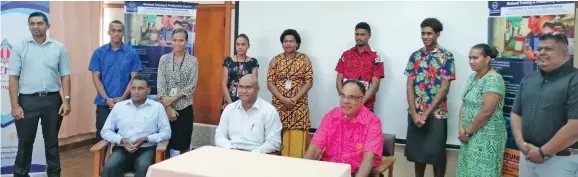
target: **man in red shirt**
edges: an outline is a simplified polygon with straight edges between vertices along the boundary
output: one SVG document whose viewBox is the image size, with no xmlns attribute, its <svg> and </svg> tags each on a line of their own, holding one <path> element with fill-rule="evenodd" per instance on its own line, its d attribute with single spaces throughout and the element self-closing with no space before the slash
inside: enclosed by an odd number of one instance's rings
<svg viewBox="0 0 578 177">
<path fill-rule="evenodd" d="M 373 112 L 375 100 L 375 95 L 379 88 L 379 83 L 381 78 L 384 78 L 384 70 L 383 61 L 377 52 L 371 49 L 368 43 L 371 36 L 371 28 L 366 22 L 359 22 L 355 28 L 355 34 L 356 46 L 348 50 L 344 51 L 336 66 L 335 71 L 338 72 L 336 80 L 336 87 L 338 94 L 342 94 L 341 89 L 344 81 L 349 80 L 357 80 L 363 83 L 367 91 L 363 98 L 362 103 Z"/>
</svg>

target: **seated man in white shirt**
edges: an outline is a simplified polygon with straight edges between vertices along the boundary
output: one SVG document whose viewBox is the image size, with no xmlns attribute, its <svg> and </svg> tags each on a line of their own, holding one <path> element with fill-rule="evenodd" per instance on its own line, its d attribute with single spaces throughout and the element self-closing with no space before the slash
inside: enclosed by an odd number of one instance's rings
<svg viewBox="0 0 578 177">
<path fill-rule="evenodd" d="M 273 153 L 280 152 L 282 124 L 280 120 L 279 114 L 275 108 L 269 103 L 257 96 L 259 90 L 259 86 L 257 78 L 252 73 L 244 76 L 240 79 L 237 91 L 239 95 L 239 100 L 226 106 L 221 116 L 219 124 L 216 130 L 215 143 L 217 147 L 262 153 Z"/>
<path fill-rule="evenodd" d="M 150 85 L 145 77 L 137 76 L 131 82 L 129 86 L 130 88 L 131 99 L 116 103 L 104 124 L 101 134 L 104 140 L 108 141 L 115 144 L 112 154 L 106 162 L 101 173 L 101 177 L 122 177 L 124 172 L 134 169 L 135 173 L 135 177 L 145 177 L 149 166 L 155 163 L 155 156 L 156 144 L 166 140 L 170 139 L 171 133 L 170 125 L 164 107 L 161 103 L 146 98 L 150 90 Z"/>
</svg>

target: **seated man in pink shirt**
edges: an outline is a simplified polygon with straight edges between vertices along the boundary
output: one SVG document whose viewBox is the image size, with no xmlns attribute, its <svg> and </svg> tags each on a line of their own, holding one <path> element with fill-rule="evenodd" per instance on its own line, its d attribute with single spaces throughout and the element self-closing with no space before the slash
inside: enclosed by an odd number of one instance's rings
<svg viewBox="0 0 578 177">
<path fill-rule="evenodd" d="M 304 156 L 305 159 L 317 160 L 320 155 L 323 161 L 351 164 L 352 177 L 368 177 L 371 173 L 372 169 L 380 165 L 381 163 L 384 139 L 382 133 L 380 118 L 363 105 L 362 100 L 366 90 L 363 84 L 355 80 L 349 80 L 344 82 L 342 89 L 342 93 L 340 96 L 340 106 L 335 108 L 326 114 L 323 118 L 311 141 L 311 143 Z"/>
</svg>

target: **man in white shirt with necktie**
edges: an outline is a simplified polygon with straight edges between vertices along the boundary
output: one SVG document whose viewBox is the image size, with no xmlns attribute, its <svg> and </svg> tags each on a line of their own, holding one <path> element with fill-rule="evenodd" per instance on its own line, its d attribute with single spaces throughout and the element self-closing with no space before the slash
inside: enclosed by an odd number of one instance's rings
<svg viewBox="0 0 578 177">
<path fill-rule="evenodd" d="M 217 147 L 262 153 L 275 153 L 280 151 L 281 143 L 281 138 L 282 124 L 277 110 L 269 103 L 257 96 L 259 89 L 258 78 L 251 74 L 242 77 L 239 82 L 238 88 L 239 100 L 226 106 L 221 116 L 219 124 L 216 130 L 215 143 Z"/>
</svg>

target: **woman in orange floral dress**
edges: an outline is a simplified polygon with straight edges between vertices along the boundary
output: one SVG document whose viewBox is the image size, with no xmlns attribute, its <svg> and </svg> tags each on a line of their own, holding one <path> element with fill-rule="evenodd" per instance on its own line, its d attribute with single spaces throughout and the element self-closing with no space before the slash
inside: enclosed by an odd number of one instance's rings
<svg viewBox="0 0 578 177">
<path fill-rule="evenodd" d="M 310 126 L 310 119 L 307 93 L 311 89 L 313 80 L 313 73 L 310 60 L 305 54 L 297 52 L 301 43 L 301 39 L 296 30 L 288 29 L 282 33 L 280 40 L 284 48 L 284 52 L 274 57 L 269 64 L 267 79 L 267 86 L 273 96 L 272 102 L 279 112 L 281 120 L 283 124 L 282 143 L 282 155 L 291 157 L 302 158 L 307 146 L 307 139 Z"/>
</svg>

